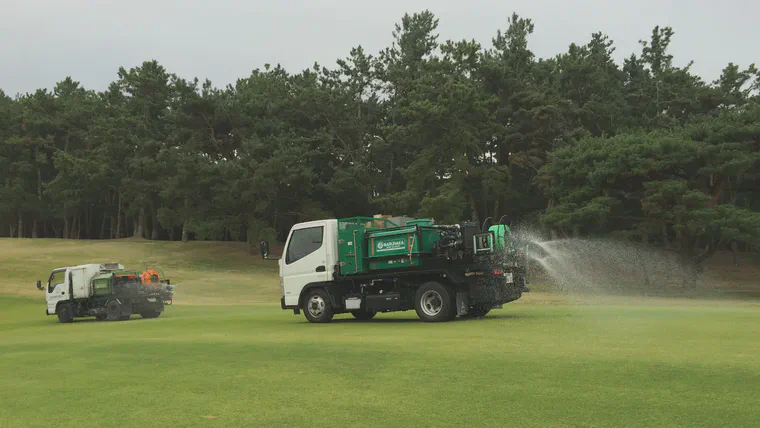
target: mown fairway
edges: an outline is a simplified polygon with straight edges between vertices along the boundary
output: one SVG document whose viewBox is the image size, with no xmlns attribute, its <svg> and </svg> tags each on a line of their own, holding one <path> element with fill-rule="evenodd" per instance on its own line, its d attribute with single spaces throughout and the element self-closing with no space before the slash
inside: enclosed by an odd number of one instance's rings
<svg viewBox="0 0 760 428">
<path fill-rule="evenodd" d="M 441 324 L 422 324 L 412 312 L 378 316 L 374 322 L 360 323 L 341 315 L 330 325 L 313 325 L 279 308 L 274 267 L 246 255 L 239 246 L 216 244 L 149 243 L 137 241 L 83 243 L 60 241 L 20 241 L 0 239 L 0 364 L 0 427 L 66 426 L 87 427 L 116 426 L 318 426 L 409 427 L 522 426 L 534 427 L 683 426 L 756 426 L 760 412 L 760 306 L 752 301 L 606 298 L 582 302 L 537 292 L 482 319 Z M 110 323 L 85 320 L 66 325 L 44 315 L 43 294 L 33 287 L 53 267 L 114 259 L 137 268 L 156 262 L 181 284 L 176 303 L 157 319 Z"/>
</svg>

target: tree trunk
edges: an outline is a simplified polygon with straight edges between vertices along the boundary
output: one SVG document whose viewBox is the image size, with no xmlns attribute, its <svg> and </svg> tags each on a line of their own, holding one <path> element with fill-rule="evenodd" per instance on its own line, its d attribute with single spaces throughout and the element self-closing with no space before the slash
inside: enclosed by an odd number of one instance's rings
<svg viewBox="0 0 760 428">
<path fill-rule="evenodd" d="M 157 216 L 157 210 L 154 206 L 152 209 L 152 225 L 151 240 L 159 240 L 160 238 L 160 227 L 159 222 Z"/>
<path fill-rule="evenodd" d="M 121 234 L 121 219 L 122 199 L 121 195 L 119 192 L 118 205 L 117 211 L 116 226 L 116 233 L 115 237 L 116 239 L 120 239 L 122 235 Z"/>
<path fill-rule="evenodd" d="M 18 214 L 18 232 L 17 237 L 19 238 L 23 238 L 24 236 L 24 228 L 23 215 L 21 211 L 19 211 Z"/>
<path fill-rule="evenodd" d="M 9 236 L 10 238 L 14 238 L 15 236 L 15 228 L 13 224 L 9 224 Z"/>
<path fill-rule="evenodd" d="M 115 216 L 111 216 L 110 219 L 110 230 L 109 234 L 111 240 L 116 238 L 116 233 L 117 221 Z"/>
<path fill-rule="evenodd" d="M 87 213 L 87 220 L 86 224 L 85 237 L 86 239 L 90 239 L 92 238 L 94 234 L 92 230 L 93 226 L 95 212 L 94 214 L 94 207 L 91 206 Z"/>
<path fill-rule="evenodd" d="M 78 239 L 82 239 L 82 237 L 86 239 L 88 239 L 90 235 L 90 226 L 91 220 L 90 213 L 90 209 L 86 209 L 84 214 L 84 218 L 83 225 L 84 223 L 84 228 L 81 227 L 81 223 L 79 230 Z"/>
<path fill-rule="evenodd" d="M 661 229 L 662 237 L 665 248 L 671 248 L 671 244 L 669 239 L 668 236 L 667 224 L 663 223 L 662 222 Z"/>
<path fill-rule="evenodd" d="M 468 195 L 467 197 L 469 201 L 470 208 L 472 221 L 479 225 L 479 219 L 476 203 L 472 195 Z"/>
<path fill-rule="evenodd" d="M 42 205 L 42 187 L 41 170 L 38 163 L 37 166 L 37 194 L 40 208 Z M 37 227 L 37 221 L 36 219 L 33 221 L 32 238 L 38 238 Z M 35 155 L 36 159 L 39 159 L 39 146 L 36 146 L 35 151 Z M 44 236 L 44 229 L 43 234 Z"/>
<path fill-rule="evenodd" d="M 254 255 L 255 253 L 254 237 L 252 235 L 252 230 L 249 223 L 249 225 L 245 230 L 245 234 L 247 246 L 249 254 Z"/>
<path fill-rule="evenodd" d="M 182 227 L 182 233 L 181 238 L 182 242 L 188 242 L 189 238 L 189 221 L 190 223 L 189 216 L 189 198 L 187 195 L 184 200 L 184 211 L 183 213 L 184 217 Z"/>
<path fill-rule="evenodd" d="M 392 182 L 394 170 L 393 171 L 394 165 L 393 158 L 393 154 L 391 154 L 389 172 L 388 178 L 387 180 L 386 193 L 390 193 L 392 188 Z"/>
<path fill-rule="evenodd" d="M 134 232 L 133 237 L 144 238 L 144 231 L 145 223 L 144 214 L 144 210 L 142 207 L 139 211 L 138 216 L 134 221 Z"/>
<path fill-rule="evenodd" d="M 740 262 L 739 257 L 739 250 L 737 241 L 733 240 L 730 244 L 729 247 L 732 253 L 735 265 L 735 266 L 739 266 Z"/>
<path fill-rule="evenodd" d="M 641 255 L 647 253 L 648 246 L 645 244 L 636 246 L 636 255 L 638 263 L 641 269 L 645 287 L 651 287 L 651 284 L 647 268 L 646 259 Z"/>
<path fill-rule="evenodd" d="M 188 242 L 189 238 L 188 234 L 189 234 L 188 228 L 188 224 L 187 223 L 183 223 L 182 229 L 181 240 L 183 242 Z"/>
<path fill-rule="evenodd" d="M 105 212 L 104 211 L 102 218 L 100 230 L 99 239 L 103 240 L 105 237 L 105 232 L 107 216 Z"/>
<path fill-rule="evenodd" d="M 174 241 L 175 228 L 174 227 L 170 227 L 166 230 L 168 231 L 169 241 Z"/>
<path fill-rule="evenodd" d="M 51 227 L 53 230 L 55 238 L 59 239 L 61 238 L 60 231 L 56 225 L 56 224 L 54 221 L 51 225 Z"/>
<path fill-rule="evenodd" d="M 695 242 L 686 234 L 681 234 L 679 243 L 680 249 L 680 259 L 683 276 L 683 288 L 696 289 L 698 271 L 697 262 L 695 259 L 694 248 Z"/>
<path fill-rule="evenodd" d="M 64 239 L 69 239 L 69 219 L 68 217 L 64 217 L 63 240 Z"/>
<path fill-rule="evenodd" d="M 138 222 L 139 232 L 139 236 L 144 239 L 148 239 L 148 233 L 146 223 L 146 218 L 145 209 L 141 208 L 139 212 Z"/>
<path fill-rule="evenodd" d="M 499 213 L 500 205 L 500 197 L 497 196 L 494 202 L 493 214 L 493 218 L 495 222 L 499 221 L 500 219 Z"/>
</svg>

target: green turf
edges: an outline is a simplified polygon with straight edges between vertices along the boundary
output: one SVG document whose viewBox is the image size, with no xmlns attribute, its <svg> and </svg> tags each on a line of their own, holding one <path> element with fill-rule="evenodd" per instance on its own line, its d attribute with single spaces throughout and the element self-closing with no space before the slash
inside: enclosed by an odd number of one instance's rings
<svg viewBox="0 0 760 428">
<path fill-rule="evenodd" d="M 562 296 L 530 295 L 482 319 L 439 324 L 420 323 L 413 312 L 379 316 L 372 322 L 361 323 L 340 315 L 329 325 L 312 325 L 273 304 L 209 305 L 217 300 L 235 304 L 235 295 L 277 297 L 276 280 L 272 280 L 270 267 L 240 255 L 227 248 L 197 245 L 184 252 L 186 266 L 173 262 L 184 276 L 261 275 L 262 284 L 244 282 L 223 285 L 212 300 L 202 300 L 218 286 L 212 281 L 197 286 L 199 305 L 178 304 L 168 308 L 158 319 L 121 322 L 97 322 L 85 319 L 68 325 L 44 315 L 44 295 L 20 296 L 12 293 L 11 281 L 0 298 L 0 427 L 68 426 L 77 428 L 110 426 L 137 427 L 355 426 L 360 427 L 746 427 L 757 426 L 760 408 L 760 305 L 752 302 L 639 298 L 595 301 L 591 304 L 570 304 Z M 31 244 L 45 264 L 53 264 L 47 257 L 68 243 Z M 11 272 L 9 251 L 0 253 L 0 271 Z M 139 242 L 121 244 L 130 258 L 137 247 L 154 258 Z M 27 260 L 23 271 L 43 270 L 42 263 Z M 78 245 L 81 254 L 96 254 L 91 242 Z M 117 251 L 118 243 L 100 247 L 100 251 Z M 0 249 L 14 246 L 0 239 Z M 204 267 L 186 260 L 206 260 Z"/>
</svg>

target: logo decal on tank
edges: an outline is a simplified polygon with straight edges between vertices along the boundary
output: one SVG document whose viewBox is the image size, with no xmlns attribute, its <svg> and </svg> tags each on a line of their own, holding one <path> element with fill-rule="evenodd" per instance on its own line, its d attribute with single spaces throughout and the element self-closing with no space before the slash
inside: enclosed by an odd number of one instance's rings
<svg viewBox="0 0 760 428">
<path fill-rule="evenodd" d="M 382 241 L 377 242 L 376 246 L 376 250 L 379 252 L 394 251 L 398 250 L 405 249 L 406 245 L 406 239 L 396 239 L 398 240 Z"/>
</svg>

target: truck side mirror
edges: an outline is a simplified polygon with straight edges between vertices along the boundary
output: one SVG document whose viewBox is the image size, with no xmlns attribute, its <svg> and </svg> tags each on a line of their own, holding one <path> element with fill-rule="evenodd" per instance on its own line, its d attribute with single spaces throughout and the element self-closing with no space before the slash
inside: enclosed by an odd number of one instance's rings
<svg viewBox="0 0 760 428">
<path fill-rule="evenodd" d="M 260 242 L 260 253 L 263 260 L 266 260 L 269 253 L 269 245 L 268 241 L 264 240 Z"/>
<path fill-rule="evenodd" d="M 39 280 L 38 280 L 36 285 L 38 290 L 42 290 L 43 289 L 41 285 L 41 281 Z"/>
</svg>

